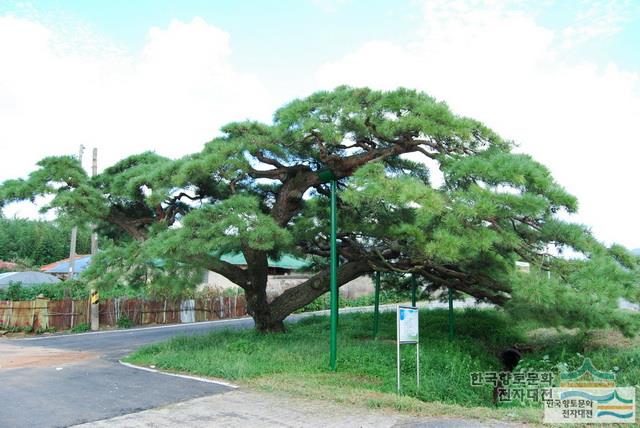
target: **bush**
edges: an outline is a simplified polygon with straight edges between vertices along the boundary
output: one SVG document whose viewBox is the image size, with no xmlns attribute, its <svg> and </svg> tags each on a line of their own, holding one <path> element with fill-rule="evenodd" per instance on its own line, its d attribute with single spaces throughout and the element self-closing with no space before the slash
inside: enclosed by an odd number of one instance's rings
<svg viewBox="0 0 640 428">
<path fill-rule="evenodd" d="M 71 334 L 72 333 L 77 333 L 86 332 L 90 330 L 90 324 L 88 323 L 81 323 L 70 329 Z"/>
<path fill-rule="evenodd" d="M 0 289 L 0 300 L 24 301 L 36 299 L 39 295 L 52 300 L 62 300 L 67 296 L 73 299 L 89 299 L 89 292 L 85 284 L 76 280 L 68 280 L 60 283 L 36 285 L 28 287 L 24 287 L 19 283 L 13 283 L 6 289 Z"/>
<path fill-rule="evenodd" d="M 386 289 L 382 289 L 380 293 L 380 305 L 405 302 L 411 300 L 411 292 L 406 290 Z M 326 293 L 310 303 L 295 311 L 295 313 L 324 310 L 330 309 L 330 293 Z M 373 293 L 368 295 L 363 296 L 353 299 L 339 298 L 339 305 L 341 308 L 348 307 L 373 306 L 375 302 L 375 297 Z"/>
<path fill-rule="evenodd" d="M 122 317 L 118 318 L 117 323 L 118 328 L 120 328 L 127 329 L 132 327 L 133 325 L 133 321 L 126 316 L 120 316 Z"/>
<path fill-rule="evenodd" d="M 18 300 L 22 293 L 22 288 L 20 283 L 10 283 L 10 284 L 6 291 L 6 300 Z"/>
<path fill-rule="evenodd" d="M 23 330 L 27 327 L 17 326 L 0 325 L 0 329 L 4 330 L 10 333 L 15 333 L 25 331 Z"/>
<path fill-rule="evenodd" d="M 85 279 L 79 278 L 80 279 L 68 280 L 58 283 L 37 285 L 26 287 L 19 283 L 13 283 L 8 287 L 4 289 L 0 289 L 0 300 L 23 301 L 33 300 L 40 296 L 53 300 L 62 300 L 67 297 L 77 300 L 88 299 L 90 296 L 90 287 Z M 191 290 L 187 290 L 179 294 L 153 294 L 145 289 L 140 289 L 120 284 L 107 289 L 103 289 L 99 290 L 101 299 L 121 298 L 119 297 L 161 300 L 166 299 L 189 298 L 231 297 L 244 295 L 244 291 L 232 289 L 201 292 L 195 293 Z"/>
<path fill-rule="evenodd" d="M 6 326 L 0 324 L 0 329 L 4 330 L 10 333 L 19 333 L 21 332 L 29 334 L 29 333 L 40 334 L 49 333 L 53 333 L 57 330 L 53 327 L 49 327 L 45 328 L 41 327 L 35 329 L 31 326 L 27 325 L 28 326 Z"/>
<path fill-rule="evenodd" d="M 58 283 L 37 285 L 26 287 L 19 283 L 12 283 L 7 289 L 0 289 L 0 300 L 24 301 L 33 300 L 40 296 L 53 300 L 62 300 L 66 297 L 76 300 L 89 299 L 90 295 L 90 289 L 86 282 L 82 279 L 73 279 Z M 124 286 L 119 285 L 107 290 L 100 290 L 100 296 L 105 299 L 119 297 L 136 298 L 146 298 L 149 296 L 142 290 L 137 290 Z"/>
</svg>

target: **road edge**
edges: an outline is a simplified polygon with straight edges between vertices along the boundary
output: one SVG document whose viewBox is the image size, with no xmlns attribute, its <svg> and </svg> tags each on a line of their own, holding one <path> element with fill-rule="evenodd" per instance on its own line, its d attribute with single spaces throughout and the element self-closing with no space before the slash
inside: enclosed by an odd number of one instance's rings
<svg viewBox="0 0 640 428">
<path fill-rule="evenodd" d="M 239 386 L 228 382 L 195 376 L 168 372 L 163 371 L 148 367 L 140 366 L 119 360 L 118 359 L 119 364 L 130 368 L 164 375 L 197 381 L 207 383 L 215 384 L 231 388 L 232 389 L 238 389 Z"/>
</svg>

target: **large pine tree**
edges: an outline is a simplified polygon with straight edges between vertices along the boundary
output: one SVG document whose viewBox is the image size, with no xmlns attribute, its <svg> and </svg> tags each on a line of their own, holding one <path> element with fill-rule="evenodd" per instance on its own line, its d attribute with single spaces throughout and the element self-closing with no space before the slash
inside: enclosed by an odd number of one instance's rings
<svg viewBox="0 0 640 428">
<path fill-rule="evenodd" d="M 249 309 L 259 331 L 283 331 L 285 317 L 329 290 L 328 268 L 271 300 L 267 299 L 267 259 L 290 253 L 310 257 L 328 256 L 328 187 L 319 174 L 328 169 L 339 181 L 339 285 L 375 271 L 413 272 L 429 281 L 431 288 L 448 287 L 486 301 L 539 315 L 553 313 L 562 319 L 579 320 L 589 308 L 614 320 L 617 297 L 638 298 L 637 263 L 619 248 L 607 249 L 595 241 L 585 227 L 559 220 L 558 212 L 575 213 L 578 202 L 551 178 L 550 171 L 527 155 L 512 152 L 513 145 L 477 121 L 454 115 L 446 105 L 420 92 L 405 89 L 383 92 L 362 88 L 342 87 L 291 102 L 276 112 L 272 124 L 242 122 L 225 125 L 222 136 L 206 144 L 202 151 L 174 161 L 151 153 L 131 156 L 90 179 L 74 158 L 66 157 L 45 158 L 27 180 L 7 180 L 0 189 L 0 196 L 4 203 L 53 193 L 51 206 L 75 218 L 97 223 L 103 232 L 120 239 L 120 261 L 98 271 L 112 279 L 117 266 L 140 277 L 142 273 L 133 267 L 153 258 L 184 267 L 207 269 L 221 274 L 244 289 Z M 248 262 L 247 270 L 224 262 L 221 255 L 240 251 Z M 574 251 L 583 258 L 574 262 L 546 255 L 550 248 Z M 515 272 L 515 260 L 528 261 L 535 270 L 528 278 Z M 534 272 L 552 269 L 552 280 Z M 439 181 L 430 178 L 437 170 Z"/>
</svg>

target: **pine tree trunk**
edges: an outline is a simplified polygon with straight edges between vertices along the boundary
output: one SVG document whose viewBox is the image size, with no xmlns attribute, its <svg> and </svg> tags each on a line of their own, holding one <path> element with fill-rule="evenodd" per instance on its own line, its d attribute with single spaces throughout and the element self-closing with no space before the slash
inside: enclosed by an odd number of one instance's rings
<svg viewBox="0 0 640 428">
<path fill-rule="evenodd" d="M 267 293 L 268 267 L 267 256 L 265 252 L 251 250 L 245 249 L 244 253 L 248 266 L 247 270 L 249 283 L 245 290 L 248 312 L 254 320 L 256 330 L 266 333 L 269 332 L 285 332 L 283 318 L 277 318 L 273 316 L 271 305 L 268 300 Z"/>
<path fill-rule="evenodd" d="M 244 292 L 247 300 L 247 306 L 248 312 L 254 320 L 256 330 L 266 333 L 269 332 L 283 332 L 285 331 L 283 319 L 277 319 L 273 316 L 270 303 L 267 301 L 266 287 L 258 290 L 252 288 Z"/>
<path fill-rule="evenodd" d="M 268 269 L 266 252 L 246 249 L 243 252 L 247 261 L 247 274 L 245 290 L 245 294 L 247 305 L 247 311 L 254 320 L 256 330 L 265 333 L 280 333 L 285 332 L 284 319 L 294 311 L 309 303 L 329 290 L 329 270 L 327 269 L 313 276 L 303 283 L 286 290 L 270 302 L 267 297 L 267 289 Z M 371 268 L 365 259 L 353 262 L 348 262 L 341 266 L 338 273 L 338 286 L 342 285 L 364 274 L 370 273 Z"/>
<path fill-rule="evenodd" d="M 262 317 L 254 316 L 255 328 L 258 331 L 262 333 L 282 333 L 286 332 L 283 320 L 274 319 L 274 318 L 270 316 L 266 317 Z"/>
</svg>

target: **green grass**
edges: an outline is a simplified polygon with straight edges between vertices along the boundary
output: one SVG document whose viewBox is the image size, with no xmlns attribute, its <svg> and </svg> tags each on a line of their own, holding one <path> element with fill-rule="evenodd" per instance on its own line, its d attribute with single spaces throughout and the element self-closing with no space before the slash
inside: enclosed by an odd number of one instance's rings
<svg viewBox="0 0 640 428">
<path fill-rule="evenodd" d="M 468 310 L 456 312 L 456 336 L 453 342 L 447 340 L 447 310 L 422 310 L 420 316 L 421 387 L 415 388 L 415 348 L 409 344 L 402 347 L 402 367 L 403 397 L 396 396 L 396 377 L 395 312 L 381 313 L 379 340 L 371 339 L 372 313 L 341 314 L 338 344 L 338 373 L 328 372 L 328 317 L 314 316 L 288 325 L 288 333 L 265 335 L 250 331 L 227 330 L 196 337 L 179 337 L 165 343 L 146 346 L 127 359 L 131 362 L 175 371 L 231 380 L 264 390 L 286 392 L 300 396 L 363 404 L 372 407 L 389 407 L 420 414 L 455 415 L 536 421 L 541 413 L 540 405 L 524 404 L 505 405 L 498 409 L 492 403 L 492 387 L 470 387 L 469 376 L 474 371 L 500 371 L 497 354 L 508 345 L 529 343 L 532 349 L 521 362 L 524 368 L 555 371 L 563 363 L 572 368 L 579 366 L 584 355 L 591 357 L 595 365 L 604 370 L 618 369 L 620 385 L 631 386 L 640 384 L 640 348 L 637 343 L 614 335 L 620 343 L 596 343 L 593 337 L 549 329 L 540 330 L 544 335 L 529 335 L 532 325 L 514 323 L 500 310 Z"/>
<path fill-rule="evenodd" d="M 79 333 L 86 332 L 90 331 L 90 323 L 81 323 L 76 325 L 69 330 L 72 333 Z"/>
<path fill-rule="evenodd" d="M 605 371 L 612 371 L 616 373 L 616 382 L 618 386 L 633 386 L 640 389 L 640 335 L 633 338 L 625 338 L 619 332 L 612 330 L 601 330 L 588 333 L 580 333 L 576 331 L 566 330 L 551 335 L 549 338 L 541 340 L 534 335 L 530 335 L 529 341 L 535 350 L 526 354 L 517 367 L 523 369 L 558 372 L 577 368 L 581 365 L 585 357 L 590 357 L 595 367 Z"/>
<path fill-rule="evenodd" d="M 409 290 L 382 289 L 379 298 L 379 304 L 382 305 L 395 303 L 408 302 L 411 300 L 411 294 Z M 339 298 L 339 308 L 348 307 L 352 307 L 373 306 L 375 303 L 375 298 L 373 293 L 355 298 Z M 325 310 L 330 309 L 330 293 L 325 293 L 310 303 L 294 312 L 297 313 Z"/>
<path fill-rule="evenodd" d="M 0 330 L 1 330 L 7 333 L 19 333 L 32 334 L 39 335 L 47 333 L 53 333 L 57 330 L 53 327 L 49 327 L 45 328 L 41 327 L 35 329 L 31 326 L 9 326 L 0 324 Z"/>
</svg>

